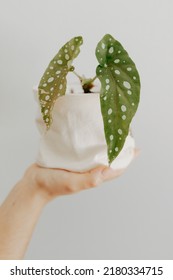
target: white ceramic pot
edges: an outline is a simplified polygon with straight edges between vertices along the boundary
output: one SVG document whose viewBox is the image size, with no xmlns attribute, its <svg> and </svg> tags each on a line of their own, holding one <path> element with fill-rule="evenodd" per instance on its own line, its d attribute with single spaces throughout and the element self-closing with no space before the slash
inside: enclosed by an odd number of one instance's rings
<svg viewBox="0 0 173 280">
<path fill-rule="evenodd" d="M 47 131 L 39 109 L 36 122 L 41 135 L 39 150 L 37 158 L 37 162 L 41 167 L 60 168 L 72 171 L 76 171 L 80 172 L 89 170 L 100 165 L 104 165 L 108 166 L 107 147 L 104 132 L 103 121 L 101 113 L 99 93 L 86 94 L 76 93 L 76 89 L 74 94 L 67 94 L 57 99 L 52 112 L 53 121 L 51 127 Z M 134 155 L 134 148 L 135 144 L 132 136 L 128 134 L 124 147 L 116 159 L 112 162 L 111 167 L 114 169 L 119 169 L 127 167 L 132 160 Z M 36 88 L 33 92 L 37 93 Z"/>
</svg>

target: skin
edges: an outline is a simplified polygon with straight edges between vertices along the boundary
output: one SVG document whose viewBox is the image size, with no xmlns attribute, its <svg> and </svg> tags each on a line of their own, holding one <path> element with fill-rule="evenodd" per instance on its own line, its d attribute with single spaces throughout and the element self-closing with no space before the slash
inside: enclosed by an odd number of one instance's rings
<svg viewBox="0 0 173 280">
<path fill-rule="evenodd" d="M 105 181 L 114 179 L 120 176 L 125 170 L 117 170 L 115 171 L 108 167 L 101 166 L 84 173 L 71 172 L 66 170 L 58 169 L 49 169 L 40 167 L 36 164 L 32 164 L 26 171 L 24 175 L 18 183 L 16 184 L 3 203 L 0 208 L 0 260 L 19 259 L 23 259 L 33 232 L 35 226 L 43 209 L 46 205 L 48 203 L 55 198 L 60 196 L 74 194 L 78 192 L 96 187 Z M 134 151 L 134 155 L 136 155 L 138 151 Z"/>
</svg>

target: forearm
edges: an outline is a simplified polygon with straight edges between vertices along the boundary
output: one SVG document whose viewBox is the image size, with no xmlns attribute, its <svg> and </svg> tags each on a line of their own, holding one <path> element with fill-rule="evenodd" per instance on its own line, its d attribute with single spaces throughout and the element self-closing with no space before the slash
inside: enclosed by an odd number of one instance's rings
<svg viewBox="0 0 173 280">
<path fill-rule="evenodd" d="M 115 171 L 110 168 L 103 166 L 99 166 L 87 172 L 82 173 L 72 172 L 61 169 L 40 168 L 37 164 L 32 164 L 27 170 L 22 180 L 18 182 L 0 208 L 0 259 L 19 259 L 23 258 L 32 235 L 33 230 L 37 222 L 43 207 L 51 200 L 58 196 L 74 194 L 80 191 L 95 187 L 96 186 L 104 181 L 118 177 L 124 170 L 119 170 Z"/>
<path fill-rule="evenodd" d="M 43 208 L 47 201 L 45 197 L 40 194 L 37 187 L 33 185 L 30 181 L 25 178 L 23 178 L 19 183 L 18 182 L 0 208 L 0 259 L 22 259 L 25 253 L 30 240 L 32 235 L 33 230 Z"/>
</svg>

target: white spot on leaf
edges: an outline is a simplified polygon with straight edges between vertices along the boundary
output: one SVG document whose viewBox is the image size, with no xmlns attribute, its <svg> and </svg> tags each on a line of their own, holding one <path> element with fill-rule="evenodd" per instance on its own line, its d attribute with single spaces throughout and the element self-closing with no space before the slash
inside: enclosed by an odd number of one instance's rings
<svg viewBox="0 0 173 280">
<path fill-rule="evenodd" d="M 102 49 L 105 49 L 105 44 L 103 42 L 101 46 L 102 46 Z"/>
<path fill-rule="evenodd" d="M 114 51 L 114 48 L 112 46 L 109 50 L 109 52 L 111 55 Z"/>
<path fill-rule="evenodd" d="M 111 107 L 108 111 L 108 115 L 111 115 L 112 114 L 112 110 Z"/>
<path fill-rule="evenodd" d="M 46 101 L 50 99 L 50 96 L 48 95 L 46 95 L 45 99 Z"/>
<path fill-rule="evenodd" d="M 122 135 L 122 130 L 120 129 L 118 129 L 118 134 Z"/>
<path fill-rule="evenodd" d="M 127 92 L 130 96 L 132 93 L 129 89 Z"/>
<path fill-rule="evenodd" d="M 51 83 L 54 79 L 54 77 L 50 77 L 48 80 L 48 83 Z"/>
<path fill-rule="evenodd" d="M 133 68 L 129 67 L 128 66 L 127 71 L 131 71 L 132 69 Z"/>
<path fill-rule="evenodd" d="M 125 112 L 127 109 L 125 105 L 122 105 L 121 108 L 122 112 Z"/>
<path fill-rule="evenodd" d="M 130 83 L 126 81 L 123 82 L 124 87 L 126 87 L 128 89 L 132 88 L 131 87 Z"/>
<path fill-rule="evenodd" d="M 122 119 L 125 120 L 126 119 L 126 115 L 122 115 Z"/>
<path fill-rule="evenodd" d="M 115 70 L 115 74 L 116 74 L 120 75 L 120 71 L 119 70 Z"/>
<path fill-rule="evenodd" d="M 106 85 L 106 90 L 109 90 L 110 86 L 111 85 Z"/>
<path fill-rule="evenodd" d="M 112 141 L 114 137 L 113 135 L 110 135 L 110 140 Z"/>
<path fill-rule="evenodd" d="M 115 58 L 114 63 L 119 63 L 120 61 L 120 59 L 116 59 Z"/>
<path fill-rule="evenodd" d="M 57 75 L 61 73 L 61 71 L 59 70 L 57 71 L 56 72 Z"/>
<path fill-rule="evenodd" d="M 62 60 L 58 60 L 57 63 L 61 65 L 63 62 Z"/>
<path fill-rule="evenodd" d="M 66 54 L 65 57 L 66 60 L 70 60 L 68 59 L 70 58 L 68 54 Z"/>
</svg>

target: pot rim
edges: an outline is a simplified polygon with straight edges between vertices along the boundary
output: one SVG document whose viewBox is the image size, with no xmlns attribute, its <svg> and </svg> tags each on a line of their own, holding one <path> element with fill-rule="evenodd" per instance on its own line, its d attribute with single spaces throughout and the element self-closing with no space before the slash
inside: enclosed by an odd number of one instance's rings
<svg viewBox="0 0 173 280">
<path fill-rule="evenodd" d="M 96 95 L 100 95 L 100 92 L 97 92 L 85 93 L 81 91 L 77 91 L 77 93 L 73 92 L 75 93 L 72 93 L 66 92 L 65 95 L 60 96 L 58 97 L 73 96 L 89 96 Z M 33 91 L 36 95 L 38 92 L 38 86 L 34 86 L 33 89 Z"/>
</svg>

